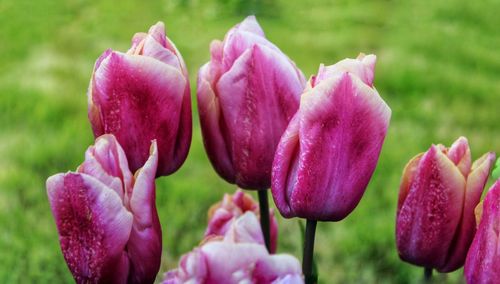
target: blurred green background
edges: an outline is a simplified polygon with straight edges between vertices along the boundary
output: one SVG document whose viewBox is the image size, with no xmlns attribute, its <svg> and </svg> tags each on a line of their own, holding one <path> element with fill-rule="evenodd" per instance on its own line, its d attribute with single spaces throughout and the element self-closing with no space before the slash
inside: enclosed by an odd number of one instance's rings
<svg viewBox="0 0 500 284">
<path fill-rule="evenodd" d="M 468 136 L 474 158 L 490 150 L 500 152 L 500 80 L 500 39 L 499 0 L 476 1 L 353 1 L 249 0 L 105 1 L 1 0 L 0 8 L 0 283 L 53 283 L 73 282 L 60 251 L 56 229 L 48 204 L 44 182 L 49 175 L 74 169 L 82 162 L 85 149 L 94 142 L 86 114 L 86 91 L 95 59 L 107 48 L 124 51 L 128 49 L 131 36 L 160 20 L 165 22 L 168 36 L 176 43 L 188 66 L 193 92 L 193 106 L 196 110 L 194 94 L 197 69 L 209 59 L 208 45 L 213 38 L 222 39 L 226 31 L 248 14 L 256 13 L 267 37 L 292 58 L 308 77 L 316 72 L 320 63 L 331 64 L 346 57 L 356 57 L 359 52 L 374 53 L 378 56 L 375 85 L 393 111 L 391 124 L 378 167 L 363 199 L 355 211 L 341 223 L 319 223 L 316 250 L 321 283 L 419 283 L 423 270 L 399 261 L 394 244 L 394 220 L 399 181 L 402 168 L 411 157 L 435 143 L 451 144 L 459 135 Z M 176 266 L 179 256 L 193 248 L 201 240 L 206 224 L 206 212 L 210 205 L 235 188 L 218 178 L 208 161 L 203 148 L 197 117 L 195 111 L 193 141 L 189 156 L 183 167 L 172 176 L 160 178 L 157 183 L 157 204 L 162 225 L 164 246 L 161 273 Z M 280 250 L 301 257 L 298 220 L 280 219 Z M 438 282 L 461 283 L 462 269 L 450 275 L 438 275 Z"/>
</svg>

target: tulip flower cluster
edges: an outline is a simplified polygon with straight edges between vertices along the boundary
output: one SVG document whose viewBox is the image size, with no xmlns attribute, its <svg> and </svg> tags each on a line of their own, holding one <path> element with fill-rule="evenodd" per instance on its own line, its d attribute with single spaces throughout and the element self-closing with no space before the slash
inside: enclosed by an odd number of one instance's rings
<svg viewBox="0 0 500 284">
<path fill-rule="evenodd" d="M 303 283 L 300 264 L 296 258 L 286 254 L 276 255 L 271 255 L 266 249 L 258 219 L 257 205 L 250 196 L 238 190 L 232 197 L 226 195 L 221 203 L 215 205 L 209 211 L 209 222 L 205 238 L 198 247 L 181 258 L 178 268 L 167 272 L 163 283 L 167 284 L 188 283 L 288 283 Z M 222 217 L 222 224 L 220 215 L 231 214 L 231 218 Z M 212 232 L 222 232 L 216 234 Z M 276 222 L 272 223 L 277 226 Z"/>
<path fill-rule="evenodd" d="M 163 283 L 292 283 L 312 283 L 317 280 L 312 273 L 314 238 L 317 221 L 339 221 L 347 217 L 359 203 L 376 168 L 391 118 L 391 110 L 374 86 L 376 56 L 360 54 L 356 59 L 345 59 L 329 66 L 320 65 L 319 71 L 307 81 L 294 62 L 266 38 L 255 17 L 250 16 L 229 30 L 222 41 L 214 40 L 210 46 L 210 61 L 199 69 L 196 90 L 201 131 L 208 158 L 219 177 L 243 189 L 258 191 L 259 203 L 239 189 L 209 209 L 208 224 L 201 244 L 181 258 L 178 267 L 166 273 Z M 48 178 L 46 185 L 51 209 L 56 222 L 62 253 L 77 283 L 153 283 L 160 267 L 162 244 L 162 234 L 155 199 L 155 178 L 175 173 L 185 161 L 191 144 L 192 126 L 189 76 L 182 56 L 165 32 L 164 24 L 159 22 L 147 32 L 134 35 L 131 48 L 126 52 L 107 50 L 97 59 L 88 90 L 88 116 L 96 142 L 85 152 L 85 160 L 74 172 L 60 173 Z M 482 204 L 480 199 L 495 159 L 494 153 L 487 153 L 473 163 L 467 139 L 461 137 L 449 148 L 436 144 L 409 162 L 403 172 L 396 215 L 396 243 L 401 260 L 441 272 L 455 271 L 465 263 L 465 274 L 468 283 L 492 283 L 499 280 L 497 247 L 500 216 L 500 181 L 496 182 Z M 302 271 L 298 260 L 291 255 L 277 254 L 278 225 L 273 209 L 268 207 L 267 190 L 270 186 L 278 212 L 286 218 L 300 217 L 307 220 Z M 476 224 L 474 208 L 479 216 Z"/>
</svg>

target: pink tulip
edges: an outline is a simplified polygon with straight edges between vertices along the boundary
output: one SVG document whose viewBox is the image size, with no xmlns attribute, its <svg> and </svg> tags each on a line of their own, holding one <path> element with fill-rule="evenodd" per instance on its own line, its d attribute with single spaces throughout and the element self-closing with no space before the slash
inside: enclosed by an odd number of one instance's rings
<svg viewBox="0 0 500 284">
<path fill-rule="evenodd" d="M 494 153 L 487 153 L 477 160 L 471 166 L 471 156 L 467 138 L 461 137 L 449 149 L 441 145 L 432 145 L 429 150 L 414 157 L 405 167 L 400 187 L 396 225 L 396 238 L 399 255 L 401 259 L 413 264 L 429 268 L 434 268 L 441 272 L 449 272 L 457 269 L 463 265 L 469 247 L 475 232 L 474 209 L 479 201 L 495 158 Z"/>
<path fill-rule="evenodd" d="M 310 79 L 302 97 L 299 110 L 288 126 L 279 143 L 274 159 L 272 177 L 272 192 L 274 200 L 281 214 L 286 218 L 299 217 L 311 220 L 336 221 L 343 219 L 356 207 L 366 188 L 375 169 L 390 120 L 391 111 L 373 86 L 374 70 L 376 58 L 374 55 L 361 55 L 356 59 L 345 59 L 332 66 L 325 67 L 321 65 L 318 74 Z"/>
<path fill-rule="evenodd" d="M 203 244 L 181 258 L 178 268 L 167 272 L 163 284 L 191 283 L 225 283 L 229 284 L 234 283 L 303 283 L 300 264 L 297 259 L 289 255 L 270 255 L 266 249 L 257 217 L 252 211 L 248 211 L 232 223 L 225 237 L 208 238 Z"/>
<path fill-rule="evenodd" d="M 168 175 L 176 171 L 182 164 L 186 158 L 191 140 L 191 114 L 190 91 L 187 71 L 181 55 L 174 45 L 165 35 L 164 23 L 160 22 L 150 28 L 149 33 L 137 33 L 132 40 L 132 47 L 125 53 L 109 50 L 105 51 L 96 61 L 88 92 L 88 114 L 95 137 L 108 133 L 114 134 L 125 151 L 131 170 L 136 172 L 148 159 L 149 144 L 151 140 L 157 140 L 159 155 L 159 163 L 156 176 Z"/>
<path fill-rule="evenodd" d="M 500 279 L 500 235 L 499 231 L 500 217 L 500 180 L 497 180 L 495 184 L 491 187 L 482 203 L 480 203 L 476 209 L 478 220 L 478 228 L 467 255 L 464 273 L 468 284 L 492 284 L 497 283 Z"/>
<path fill-rule="evenodd" d="M 260 217 L 258 204 L 253 199 L 251 196 L 238 189 L 233 195 L 225 194 L 223 200 L 217 203 L 210 208 L 208 226 L 204 237 L 213 236 L 225 236 L 232 223 L 237 221 L 241 216 L 247 212 L 251 212 Z M 269 209 L 270 215 L 270 219 L 271 253 L 276 253 L 278 232 L 278 224 L 272 208 Z"/>
<path fill-rule="evenodd" d="M 222 42 L 217 40 L 213 41 L 210 46 L 211 60 L 199 69 L 197 95 L 201 128 L 208 157 L 218 174 L 230 183 L 235 183 L 243 189 L 267 189 L 270 185 L 272 161 L 277 144 L 290 119 L 297 110 L 299 103 L 299 96 L 303 89 L 305 81 L 303 75 L 293 62 L 274 45 L 266 39 L 262 30 L 254 16 L 250 16 L 229 31 Z"/>
<path fill-rule="evenodd" d="M 160 266 L 161 252 L 161 230 L 155 204 L 155 176 L 158 160 L 156 141 L 151 144 L 150 155 L 143 167 L 136 172 L 135 176 L 130 172 L 125 153 L 113 135 L 104 135 L 96 139 L 95 145 L 88 148 L 84 161 L 77 171 L 51 176 L 47 181 L 47 191 L 50 204 L 57 226 L 61 248 L 67 264 L 77 283 L 153 283 Z"/>
</svg>

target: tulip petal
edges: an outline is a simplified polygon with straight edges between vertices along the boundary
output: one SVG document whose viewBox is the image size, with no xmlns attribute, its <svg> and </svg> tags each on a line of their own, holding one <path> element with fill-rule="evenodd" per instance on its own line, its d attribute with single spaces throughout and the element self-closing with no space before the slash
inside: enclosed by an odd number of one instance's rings
<svg viewBox="0 0 500 284">
<path fill-rule="evenodd" d="M 299 132 L 300 142 L 297 154 L 298 158 L 297 173 L 295 188 L 290 195 L 290 202 L 293 206 L 294 216 L 323 221 L 337 221 L 343 219 L 353 210 L 360 200 L 376 166 L 389 123 L 391 113 L 390 109 L 375 91 L 366 85 L 358 78 L 346 72 L 339 76 L 335 76 L 320 83 L 308 93 L 303 94 L 300 109 L 298 113 L 300 120 Z"/>
<path fill-rule="evenodd" d="M 228 241 L 240 243 L 255 243 L 263 245 L 265 244 L 262 231 L 259 222 L 255 213 L 251 211 L 247 211 L 246 213 L 239 217 L 235 219 L 228 231 L 224 237 L 224 241 Z"/>
<path fill-rule="evenodd" d="M 280 55 L 278 56 L 284 56 L 279 49 L 279 48 L 265 38 L 256 35 L 252 33 L 241 31 L 237 31 L 239 32 L 230 33 L 227 37 L 224 42 L 223 53 L 223 70 L 226 71 L 230 70 L 238 58 L 245 52 L 255 46 L 264 46 L 274 51 Z"/>
<path fill-rule="evenodd" d="M 448 272 L 456 270 L 464 264 L 466 255 L 473 238 L 476 231 L 476 226 L 474 210 L 476 206 L 479 202 L 484 188 L 488 179 L 490 171 L 495 159 L 494 153 L 487 153 L 474 162 L 471 172 L 467 179 L 463 212 L 460 224 L 454 242 L 450 248 L 448 257 L 445 267 L 440 268 L 440 272 Z"/>
<path fill-rule="evenodd" d="M 100 117 L 104 129 L 94 128 L 95 137 L 107 133 L 114 134 L 127 154 L 130 168 L 134 171 L 141 167 L 148 158 L 149 141 L 157 139 L 158 147 L 161 153 L 157 175 L 165 175 L 177 169 L 184 160 L 178 157 L 187 155 L 186 145 L 190 141 L 185 141 L 190 135 L 190 125 L 191 121 L 190 108 L 186 111 L 185 107 L 187 84 L 186 80 L 179 70 L 152 58 L 136 55 L 130 55 L 114 52 L 103 60 L 99 68 L 95 71 L 91 95 L 94 104 L 100 106 Z M 189 132 L 182 135 L 178 134 L 180 121 L 189 125 Z"/>
<path fill-rule="evenodd" d="M 460 137 L 453 143 L 448 152 L 447 155 L 452 161 L 460 170 L 465 177 L 467 177 L 471 169 L 471 155 L 470 150 L 467 139 L 464 137 Z"/>
<path fill-rule="evenodd" d="M 255 265 L 253 273 L 253 280 L 257 283 L 275 283 L 274 280 L 278 283 L 303 283 L 302 275 L 301 266 L 299 262 L 296 258 L 289 255 L 282 254 L 284 255 L 272 255 L 266 258 L 259 259 Z M 285 277 L 298 276 L 298 279 L 289 282 L 279 278 Z"/>
<path fill-rule="evenodd" d="M 251 15 L 252 16 L 247 16 L 243 21 L 236 26 L 236 29 L 240 31 L 245 31 L 253 33 L 262 37 L 266 36 L 265 35 L 264 32 L 258 23 L 258 22 L 255 16 Z"/>
<path fill-rule="evenodd" d="M 131 264 L 129 280 L 133 283 L 153 283 L 160 266 L 162 245 L 161 240 L 161 229 L 155 203 L 155 178 L 158 162 L 158 150 L 155 140 L 151 145 L 150 156 L 148 160 L 142 168 L 138 170 L 130 200 L 130 208 L 134 216 L 134 221 L 129 241 L 127 245 L 127 249 Z"/>
<path fill-rule="evenodd" d="M 477 232 L 474 237 L 473 241 L 468 251 L 464 272 L 467 283 L 496 283 L 500 277 L 500 271 L 498 268 L 500 264 L 500 239 L 499 235 L 500 227 L 500 181 L 497 181 L 488 192 L 484 201 L 483 214 Z"/>
<path fill-rule="evenodd" d="M 85 173 L 98 179 L 109 187 L 115 190 L 122 200 L 128 198 L 123 194 L 127 193 L 127 197 L 132 188 L 132 174 L 128 168 L 128 164 L 125 153 L 113 135 L 106 134 L 97 138 L 94 145 L 88 148 L 85 154 L 85 160 L 79 168 L 77 172 Z"/>
<path fill-rule="evenodd" d="M 47 180 L 47 191 L 49 200 L 59 233 L 62 252 L 70 270 L 78 283 L 101 282 L 125 283 L 128 270 L 128 261 L 124 252 L 130 234 L 132 225 L 132 214 L 125 209 L 119 196 L 112 190 L 96 179 L 86 174 L 72 173 L 54 175 Z"/>
<path fill-rule="evenodd" d="M 274 201 L 282 216 L 286 218 L 290 218 L 295 216 L 291 208 L 290 202 L 290 198 L 297 182 L 298 158 L 299 138 L 298 134 L 299 128 L 299 118 L 297 114 L 291 120 L 278 145 L 273 162 L 272 179 L 272 185 L 271 190 Z"/>
<path fill-rule="evenodd" d="M 243 55 L 237 59 L 231 70 L 224 74 L 217 83 L 216 92 L 219 98 L 221 110 L 224 115 L 224 122 L 228 129 L 238 130 L 229 132 L 230 146 L 233 150 L 232 155 L 233 165 L 237 174 L 236 182 L 239 186 L 248 189 L 262 189 L 270 187 L 270 180 L 272 161 L 276 147 L 282 134 L 286 128 L 286 124 L 297 110 L 299 95 L 303 88 L 302 84 L 288 60 L 267 47 L 256 45 L 251 49 L 245 51 Z"/>
<path fill-rule="evenodd" d="M 465 179 L 457 167 L 434 145 L 421 158 L 415 178 L 410 187 L 409 192 L 397 217 L 396 228 L 396 237 L 399 254 L 402 259 L 414 264 L 435 267 L 444 267 L 449 248 L 457 231 L 463 208 L 465 191 Z"/>
<path fill-rule="evenodd" d="M 234 183 L 235 172 L 232 164 L 231 155 L 228 151 L 230 145 L 226 144 L 226 139 L 222 132 L 221 126 L 223 126 L 224 120 L 219 101 L 206 78 L 209 68 L 208 64 L 205 64 L 200 70 L 198 78 L 198 82 L 197 95 L 199 116 L 204 145 L 208 156 L 217 173 L 223 178 L 229 182 Z"/>
<path fill-rule="evenodd" d="M 420 153 L 409 161 L 405 167 L 403 172 L 398 199 L 397 215 L 399 215 L 399 211 L 400 211 L 409 192 L 410 187 L 414 180 L 417 172 L 419 163 L 424 153 Z"/>
<path fill-rule="evenodd" d="M 252 243 L 211 242 L 201 247 L 201 250 L 205 256 L 209 273 L 209 277 L 205 283 L 241 283 L 238 281 L 251 280 L 252 274 L 252 269 L 257 260 L 267 257 L 268 253 L 265 247 L 261 245 Z"/>
<path fill-rule="evenodd" d="M 359 77 L 364 83 L 370 86 L 373 86 L 375 64 L 376 60 L 376 56 L 372 54 L 366 56 L 362 55 L 356 59 L 352 59 L 348 58 L 340 61 L 333 65 L 325 67 L 323 64 L 321 64 L 317 75 L 314 81 L 314 85 L 315 85 L 327 78 L 334 76 L 337 74 L 347 72 Z"/>
<path fill-rule="evenodd" d="M 148 35 L 152 36 L 152 38 L 156 41 L 162 46 L 168 48 L 166 40 L 165 30 L 165 26 L 163 22 L 160 21 L 155 24 L 156 25 L 151 26 L 148 32 Z"/>
<path fill-rule="evenodd" d="M 150 35 L 145 38 L 142 55 L 151 57 L 156 59 L 177 69 L 182 70 L 182 68 L 178 58 L 173 52 L 168 49 L 164 47 L 159 43 Z"/>
</svg>

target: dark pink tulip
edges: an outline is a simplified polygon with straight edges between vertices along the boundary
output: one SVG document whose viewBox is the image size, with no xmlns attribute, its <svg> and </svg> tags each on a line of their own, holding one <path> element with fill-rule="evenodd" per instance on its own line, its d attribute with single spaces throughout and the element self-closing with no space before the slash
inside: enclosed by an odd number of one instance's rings
<svg viewBox="0 0 500 284">
<path fill-rule="evenodd" d="M 464 273 L 468 284 L 494 284 L 500 281 L 500 227 L 500 180 L 498 180 L 489 190 L 483 202 L 479 204 L 476 210 L 479 216 L 478 221 L 479 225 L 467 255 Z"/>
<path fill-rule="evenodd" d="M 148 158 L 149 144 L 152 139 L 157 141 L 159 153 L 159 163 L 156 176 L 168 175 L 176 171 L 182 164 L 186 158 L 190 146 L 192 129 L 190 90 L 187 71 L 181 55 L 174 45 L 165 35 L 164 23 L 160 22 L 150 28 L 149 33 L 137 33 L 132 40 L 132 47 L 125 53 L 109 50 L 105 51 L 96 62 L 88 91 L 88 114 L 95 137 L 108 133 L 114 134 L 126 153 L 131 171 L 135 171 L 141 167 Z"/>
<path fill-rule="evenodd" d="M 87 150 L 84 161 L 77 171 L 54 175 L 47 180 L 47 193 L 59 234 L 60 243 L 63 255 L 71 272 L 78 283 L 153 283 L 160 266 L 161 252 L 161 230 L 155 204 L 155 177 L 158 161 L 158 153 L 156 142 L 152 142 L 149 158 L 141 169 L 133 176 L 129 169 L 125 153 L 113 135 L 103 135 Z"/>
<path fill-rule="evenodd" d="M 400 187 L 396 225 L 396 238 L 399 255 L 401 259 L 413 264 L 429 268 L 434 268 L 441 272 L 449 272 L 457 269 L 464 264 L 466 254 L 475 232 L 474 209 L 479 201 L 495 158 L 494 153 L 487 153 L 477 160 L 471 166 L 471 156 L 467 138 L 461 137 L 449 149 L 441 145 L 432 145 L 429 150 L 414 157 L 405 167 Z"/>
<path fill-rule="evenodd" d="M 303 283 L 300 265 L 299 261 L 290 255 L 283 254 L 279 255 L 270 255 L 265 246 L 257 216 L 252 211 L 248 211 L 232 223 L 224 237 L 210 237 L 203 242 L 201 246 L 196 248 L 181 258 L 178 268 L 167 272 L 163 284 L 192 283 L 203 283 L 207 284 L 224 283 L 298 283 Z"/>
<path fill-rule="evenodd" d="M 238 189 L 233 195 L 225 194 L 223 200 L 213 205 L 210 209 L 208 215 L 208 226 L 204 237 L 213 236 L 224 236 L 227 232 L 233 222 L 237 221 L 239 217 L 248 212 L 253 212 L 255 215 L 260 216 L 258 203 L 249 195 Z M 274 211 L 271 207 L 270 212 L 270 228 L 271 244 L 270 249 L 271 253 L 276 253 L 278 232 L 278 226 L 276 218 L 274 215 Z"/>
<path fill-rule="evenodd" d="M 217 40 L 213 41 L 210 48 L 211 60 L 199 69 L 197 94 L 200 122 L 206 151 L 211 162 L 218 174 L 230 183 L 235 183 L 243 189 L 265 189 L 270 187 L 272 161 L 277 144 L 289 121 L 298 108 L 300 94 L 303 90 L 305 81 L 303 75 L 293 62 L 274 45 L 265 38 L 264 33 L 254 17 L 250 16 L 229 31 L 222 42 Z"/>
<path fill-rule="evenodd" d="M 274 200 L 281 214 L 287 218 L 296 217 L 324 221 L 337 221 L 343 219 L 356 207 L 366 188 L 376 166 L 389 123 L 391 111 L 373 86 L 374 67 L 376 59 L 374 55 L 361 55 L 356 59 L 345 59 L 334 65 L 326 67 L 322 65 L 317 75 L 311 78 L 302 96 L 299 110 L 291 121 L 281 139 L 274 159 L 272 177 L 272 192 Z"/>
</svg>

